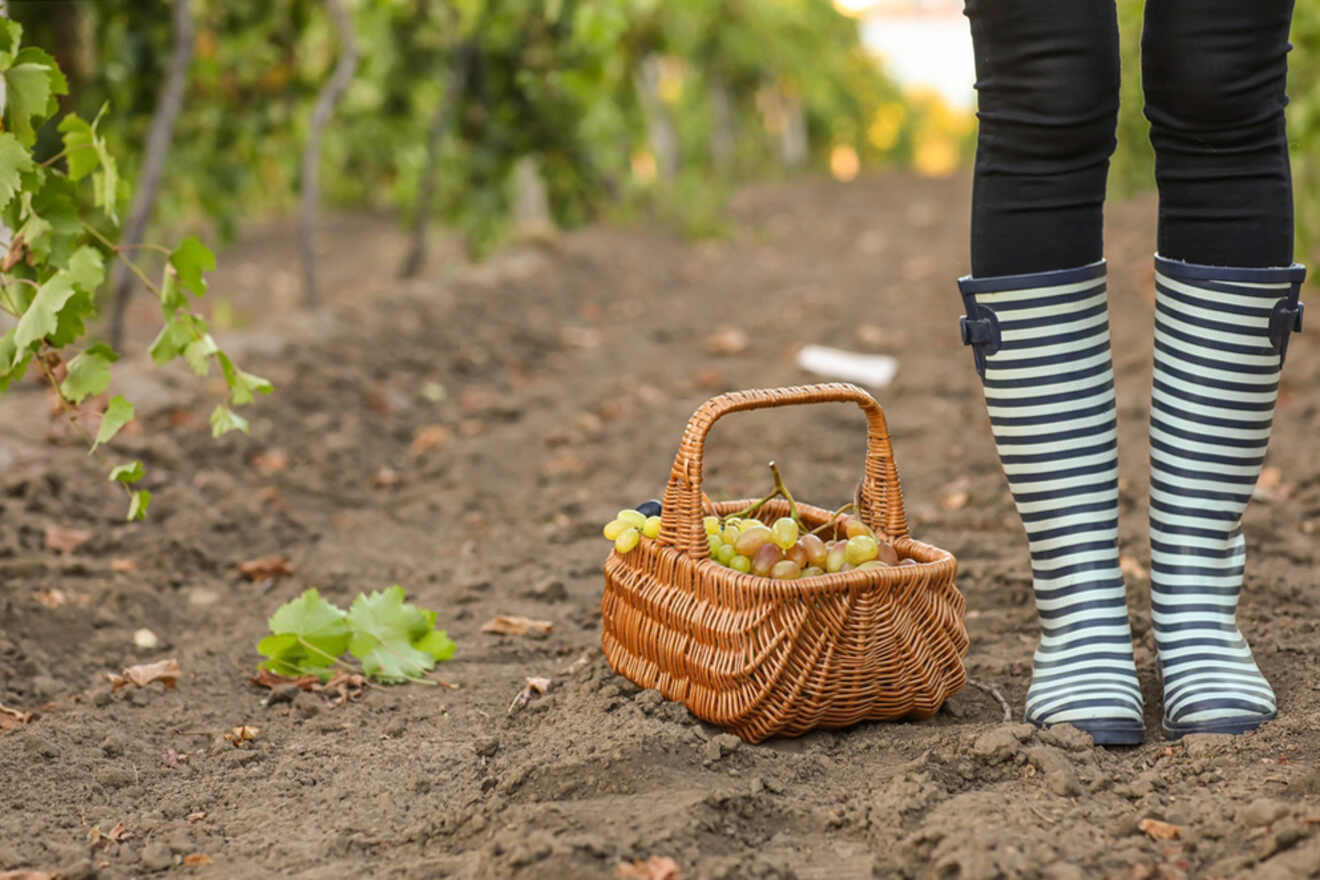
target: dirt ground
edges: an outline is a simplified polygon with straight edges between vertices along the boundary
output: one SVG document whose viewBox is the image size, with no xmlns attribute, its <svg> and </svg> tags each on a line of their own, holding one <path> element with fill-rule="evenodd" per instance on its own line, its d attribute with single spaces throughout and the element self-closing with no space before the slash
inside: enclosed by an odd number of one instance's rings
<svg viewBox="0 0 1320 880">
<path fill-rule="evenodd" d="M 211 286 L 235 326 L 219 335 L 245 368 L 275 380 L 277 393 L 250 410 L 253 433 L 212 442 L 205 423 L 218 391 L 174 372 L 122 364 L 121 389 L 139 403 L 140 429 L 120 435 L 114 455 L 144 459 L 154 497 L 148 522 L 129 525 L 97 462 L 48 415 L 45 394 L 30 382 L 0 406 L 0 703 L 35 717 L 0 737 L 0 867 L 61 871 L 63 876 L 612 878 L 619 862 L 666 855 L 691 878 L 1283 878 L 1320 876 L 1320 599 L 1313 572 L 1320 507 L 1320 464 L 1309 445 L 1320 420 L 1320 347 L 1305 333 L 1290 352 L 1269 462 L 1280 478 L 1248 512 L 1249 574 L 1239 619 L 1279 697 L 1280 719 L 1252 735 L 1162 741 L 1148 617 L 1145 435 L 1151 356 L 1153 201 L 1111 207 L 1108 248 L 1121 432 L 1122 532 L 1149 732 L 1145 746 L 1105 751 L 1071 728 L 1039 733 L 1019 723 L 1036 634 L 1024 540 L 996 461 L 969 353 L 957 344 L 955 277 L 966 270 L 967 179 L 930 183 L 894 173 L 846 185 L 816 179 L 741 192 L 728 239 L 692 244 L 651 228 L 593 229 L 511 248 L 473 268 L 442 247 L 424 279 L 392 279 L 404 242 L 388 218 L 348 217 L 329 221 L 322 240 L 331 305 L 315 317 L 296 310 L 295 248 L 285 227 L 257 228 L 226 254 Z M 868 724 L 748 747 L 611 673 L 600 652 L 601 527 L 618 509 L 660 494 L 686 418 L 703 400 L 723 390 L 814 381 L 794 366 L 794 348 L 809 341 L 899 357 L 898 379 L 876 394 L 887 411 L 915 536 L 955 553 L 968 606 L 970 684 L 928 722 Z M 373 688 L 339 706 L 323 696 L 268 691 L 250 684 L 269 613 L 310 586 L 337 602 L 397 583 L 441 617 L 459 651 L 432 676 L 458 686 Z M 849 497 L 860 470 L 866 430 L 856 408 L 836 405 L 730 416 L 711 433 L 706 480 L 712 494 L 745 498 L 768 488 L 764 462 L 775 457 L 802 499 L 831 508 Z M 170 656 L 180 660 L 179 687 L 111 690 L 105 673 Z M 497 613 L 552 620 L 547 638 L 483 635 L 479 626 Z M 274 582 L 245 580 L 240 563 L 280 553 L 295 572 Z M 723 324 L 746 330 L 751 344 L 738 355 L 709 354 L 705 338 Z M 550 691 L 507 714 L 527 675 L 551 678 Z M 71 553 L 46 548 L 50 527 L 89 533 Z M 1155 840 L 1138 827 L 1147 818 L 1180 826 L 1177 839 Z M 222 734 L 243 723 L 261 730 L 239 748 Z M 160 638 L 149 652 L 133 647 L 140 627 Z M 1006 724 L 991 688 L 1007 697 L 1015 720 Z"/>
</svg>

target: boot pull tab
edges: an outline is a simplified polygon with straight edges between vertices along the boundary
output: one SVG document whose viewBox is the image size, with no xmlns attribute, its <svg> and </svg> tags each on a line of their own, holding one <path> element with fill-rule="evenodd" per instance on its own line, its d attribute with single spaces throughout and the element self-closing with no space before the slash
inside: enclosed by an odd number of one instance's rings
<svg viewBox="0 0 1320 880">
<path fill-rule="evenodd" d="M 1271 311 L 1269 323 L 1269 337 L 1274 348 L 1280 355 L 1280 367 L 1285 360 L 1290 333 L 1302 331 L 1304 306 L 1299 300 L 1299 287 L 1294 287 L 1290 295 L 1277 301 Z"/>
<path fill-rule="evenodd" d="M 983 380 L 985 376 L 987 358 L 1000 350 L 1002 342 L 999 323 L 995 314 L 991 309 L 975 303 L 968 298 L 966 304 L 968 314 L 960 318 L 960 331 L 962 343 L 973 348 L 974 362 L 975 368 Z"/>
</svg>

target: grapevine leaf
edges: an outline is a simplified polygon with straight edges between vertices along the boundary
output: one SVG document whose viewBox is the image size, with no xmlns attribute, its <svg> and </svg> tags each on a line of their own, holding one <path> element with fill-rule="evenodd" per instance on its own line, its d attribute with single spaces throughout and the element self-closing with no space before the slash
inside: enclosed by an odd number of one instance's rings
<svg viewBox="0 0 1320 880">
<path fill-rule="evenodd" d="M 194 372 L 201 376 L 208 376 L 210 363 L 209 358 L 219 350 L 218 346 L 209 334 L 205 334 L 188 344 L 184 350 L 184 357 Z"/>
<path fill-rule="evenodd" d="M 35 192 L 29 200 L 24 192 L 25 221 L 20 229 L 26 245 L 36 258 L 46 260 L 55 265 L 67 265 L 84 235 L 78 215 L 75 185 L 67 179 L 47 174 L 37 167 L 36 173 L 24 179 L 24 189 Z"/>
<path fill-rule="evenodd" d="M 246 434 L 250 431 L 247 420 L 233 412 L 224 404 L 219 404 L 212 413 L 210 417 L 210 422 L 213 437 L 217 438 L 233 430 L 239 430 Z"/>
<path fill-rule="evenodd" d="M 28 149 L 11 133 L 0 133 L 0 208 L 7 206 L 9 202 L 22 186 L 21 175 L 35 167 Z"/>
<path fill-rule="evenodd" d="M 47 336 L 55 332 L 59 324 L 59 313 L 76 291 L 72 279 L 66 271 L 61 270 L 41 285 L 35 297 L 24 312 L 15 328 L 14 342 L 20 355 L 30 349 Z"/>
<path fill-rule="evenodd" d="M 405 594 L 402 587 L 395 585 L 384 591 L 358 596 L 348 612 L 348 620 L 353 634 L 347 650 L 360 661 L 366 674 L 384 682 L 395 682 L 418 678 L 436 664 L 435 650 L 443 651 L 443 646 L 430 636 L 433 631 L 434 616 L 403 601 Z"/>
<path fill-rule="evenodd" d="M 117 221 L 115 208 L 118 195 L 118 171 L 116 161 L 108 149 L 104 139 L 95 128 L 106 111 L 108 105 L 103 105 L 97 116 L 90 124 L 73 114 L 66 115 L 59 125 L 59 131 L 63 133 L 70 179 L 76 181 L 95 173 L 93 180 L 94 203 Z"/>
<path fill-rule="evenodd" d="M 171 320 L 162 327 L 149 349 L 149 353 L 156 365 L 163 365 L 181 355 L 194 338 L 193 324 L 189 315 L 176 313 Z"/>
<path fill-rule="evenodd" d="M 74 284 L 81 289 L 93 294 L 104 279 L 105 270 L 103 257 L 99 251 L 90 247 L 82 247 L 75 252 L 70 259 L 67 270 Z"/>
<path fill-rule="evenodd" d="M 51 57 L 38 47 L 27 47 L 20 51 L 9 68 L 3 73 L 6 89 L 5 117 L 9 127 L 23 146 L 32 147 L 37 136 L 31 120 L 45 118 L 57 111 L 56 94 L 67 94 L 67 82 Z"/>
<path fill-rule="evenodd" d="M 200 298 L 206 293 L 208 287 L 202 273 L 216 270 L 216 261 L 213 252 L 208 248 L 195 236 L 189 236 L 179 243 L 168 260 L 178 273 L 182 285 Z"/>
<path fill-rule="evenodd" d="M 133 405 L 121 395 L 115 395 L 109 402 L 107 409 L 103 415 L 98 433 L 92 448 L 93 450 L 112 439 L 122 427 L 132 421 L 135 416 Z"/>
<path fill-rule="evenodd" d="M 248 404 L 253 401 L 253 393 L 270 394 L 273 390 L 273 385 L 266 379 L 237 369 L 230 359 L 223 351 L 218 351 L 217 356 L 221 365 L 225 380 L 231 391 L 231 403 L 236 406 Z"/>
<path fill-rule="evenodd" d="M 84 321 L 95 314 L 93 294 L 104 276 L 103 260 L 99 252 L 91 248 L 81 247 L 73 254 L 66 270 L 61 270 L 60 275 L 68 275 L 76 287 L 75 293 L 67 299 L 59 312 L 56 329 L 46 336 L 52 347 L 59 348 L 73 343 L 85 334 Z"/>
<path fill-rule="evenodd" d="M 0 18 L 0 69 L 7 68 L 13 63 L 21 41 L 22 25 L 7 18 Z"/>
<path fill-rule="evenodd" d="M 145 519 L 151 498 L 151 493 L 147 490 L 137 490 L 132 495 L 129 510 L 127 516 L 127 521 L 141 520 Z"/>
<path fill-rule="evenodd" d="M 317 590 L 309 589 L 298 598 L 283 604 L 267 622 L 273 634 L 258 643 L 258 651 L 267 657 L 261 666 L 279 674 L 294 676 L 329 666 L 347 649 L 351 637 L 345 613 L 320 597 Z"/>
<path fill-rule="evenodd" d="M 30 352 L 20 351 L 15 344 L 15 331 L 11 329 L 0 337 L 0 392 L 6 391 L 11 383 L 19 380 L 23 377 L 31 357 Z"/>
<path fill-rule="evenodd" d="M 172 319 L 179 309 L 188 303 L 186 293 L 179 288 L 176 278 L 176 273 L 171 271 L 167 268 L 161 281 L 161 304 L 163 314 L 168 318 Z"/>
<path fill-rule="evenodd" d="M 432 656 L 437 661 L 442 661 L 450 659 L 456 650 L 456 644 L 448 636 L 446 630 L 433 630 L 421 639 L 413 643 L 413 647 Z"/>
<path fill-rule="evenodd" d="M 69 362 L 67 375 L 59 388 L 61 395 L 76 405 L 80 403 L 88 396 L 94 396 L 105 391 L 111 381 L 110 365 L 112 361 L 99 352 L 89 349 L 75 357 Z"/>
<path fill-rule="evenodd" d="M 128 484 L 135 482 L 143 477 L 145 472 L 141 461 L 135 461 L 130 464 L 125 464 L 119 465 L 112 469 L 108 478 L 112 482 L 116 481 Z"/>
</svg>

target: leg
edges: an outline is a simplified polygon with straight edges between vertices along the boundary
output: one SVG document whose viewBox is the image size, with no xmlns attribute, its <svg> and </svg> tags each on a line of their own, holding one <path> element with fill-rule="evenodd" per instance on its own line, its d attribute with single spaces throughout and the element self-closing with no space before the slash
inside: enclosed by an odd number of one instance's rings
<svg viewBox="0 0 1320 880">
<path fill-rule="evenodd" d="M 1026 704 L 1026 720 L 1038 724 L 1073 723 L 1102 743 L 1137 743 L 1143 738 L 1142 699 L 1134 668 L 1124 582 L 1118 565 L 1116 426 L 1100 221 L 1108 159 L 1113 146 L 1118 87 L 1117 30 L 1113 0 L 968 0 L 976 51 L 981 125 L 973 206 L 972 276 L 959 281 L 965 304 L 964 341 L 974 346 L 997 450 L 1027 533 L 1034 593 L 1042 630 Z"/>
<path fill-rule="evenodd" d="M 977 77 L 979 130 L 973 189 L 971 258 L 973 275 L 982 277 L 1064 269 L 1093 263 L 1102 258 L 1102 214 L 1109 158 L 1114 149 L 1119 87 L 1118 36 L 1114 0 L 967 0 L 965 12 L 971 22 Z"/>
<path fill-rule="evenodd" d="M 1305 269 L 1292 265 L 1292 207 L 1283 112 L 1291 0 L 1149 0 L 1143 44 L 1146 91 L 1160 192 L 1160 225 L 1156 283 L 1155 357 L 1150 429 L 1151 483 L 1150 509 L 1152 616 L 1164 693 L 1164 729 L 1173 737 L 1192 732 L 1243 732 L 1275 716 L 1274 693 L 1258 669 L 1235 620 L 1243 579 L 1246 546 L 1240 522 L 1266 454 L 1287 337 L 1298 317 L 1297 296 Z"/>
</svg>

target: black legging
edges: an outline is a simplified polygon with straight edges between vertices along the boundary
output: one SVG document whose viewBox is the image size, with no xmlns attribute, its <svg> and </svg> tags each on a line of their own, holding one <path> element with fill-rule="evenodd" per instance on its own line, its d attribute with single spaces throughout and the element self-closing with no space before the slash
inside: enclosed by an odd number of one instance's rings
<svg viewBox="0 0 1320 880">
<path fill-rule="evenodd" d="M 981 277 L 1072 268 L 1102 257 L 1102 213 L 1109 157 L 1114 149 L 1120 70 L 1115 0 L 965 0 L 975 49 L 980 124 L 972 207 L 972 272 Z M 1142 73 L 1159 193 L 1158 252 L 1168 258 L 1209 265 L 1251 267 L 1288 265 L 1292 261 L 1293 219 L 1290 172 L 1284 119 L 1287 50 L 1293 0 L 1147 0 L 1142 45 Z"/>
</svg>

